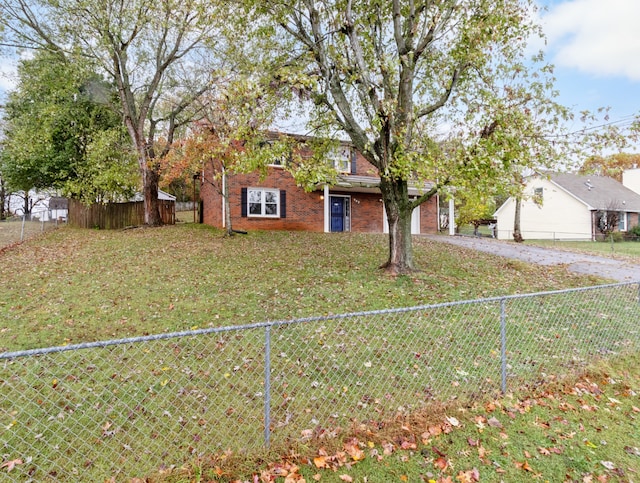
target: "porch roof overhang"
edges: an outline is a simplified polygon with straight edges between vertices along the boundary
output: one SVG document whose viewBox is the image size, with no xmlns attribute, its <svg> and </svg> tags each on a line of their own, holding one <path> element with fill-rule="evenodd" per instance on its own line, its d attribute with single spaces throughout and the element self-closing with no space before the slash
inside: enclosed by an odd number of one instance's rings
<svg viewBox="0 0 640 483">
<path fill-rule="evenodd" d="M 338 181 L 334 184 L 330 186 L 330 189 L 359 193 L 380 193 L 380 178 L 376 177 L 342 174 L 338 176 Z M 432 189 L 435 184 L 431 182 L 417 183 L 413 181 L 409 181 L 409 196 L 418 196 Z M 316 190 L 322 190 L 324 185 L 317 185 Z"/>
</svg>

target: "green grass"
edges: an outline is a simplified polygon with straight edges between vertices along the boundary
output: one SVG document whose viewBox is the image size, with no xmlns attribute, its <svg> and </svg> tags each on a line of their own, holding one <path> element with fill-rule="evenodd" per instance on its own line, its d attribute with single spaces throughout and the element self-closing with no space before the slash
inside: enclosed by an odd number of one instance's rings
<svg viewBox="0 0 640 483">
<path fill-rule="evenodd" d="M 415 259 L 422 271 L 408 277 L 390 278 L 377 268 L 386 259 L 387 239 L 384 235 L 259 232 L 225 239 L 218 231 L 200 225 L 186 224 L 155 229 L 137 229 L 121 231 L 101 231 L 64 228 L 1 254 L 3 290 L 0 300 L 0 351 L 27 349 L 204 327 L 220 326 L 358 311 L 408 306 L 515 293 L 539 291 L 597 284 L 598 278 L 571 275 L 563 268 L 538 267 L 419 238 L 415 239 Z"/>
<path fill-rule="evenodd" d="M 45 222 L 45 223 L 38 221 L 26 221 L 23 225 L 22 218 L 13 218 L 9 220 L 0 220 L 0 250 L 8 246 L 21 241 L 21 236 L 23 240 L 25 240 L 41 234 L 43 232 L 56 228 L 57 224 L 55 221 Z"/>
<path fill-rule="evenodd" d="M 1 350 L 15 350 L 204 327 L 211 327 L 431 303 L 596 284 L 597 279 L 572 276 L 562 268 L 540 268 L 423 239 L 415 239 L 416 259 L 423 270 L 408 277 L 390 278 L 377 268 L 385 257 L 386 237 L 377 235 L 268 232 L 224 239 L 219 231 L 192 224 L 112 232 L 64 228 L 0 254 L 5 289 L 0 300 Z M 78 351 L 10 361 L 0 371 L 0 437 L 25 460 L 35 448 L 58 468 L 96 477 L 155 474 L 158 453 L 166 466 L 185 464 L 190 482 L 198 470 L 215 479 L 215 463 L 230 448 L 244 460 L 253 461 L 246 452 L 261 446 L 263 329 L 86 351 Z M 356 417 L 377 425 L 392 423 L 397 413 L 407 417 L 435 398 L 443 401 L 464 394 L 483 400 L 496 394 L 499 344 L 496 329 L 498 305 L 487 305 L 418 312 L 371 321 L 362 318 L 326 320 L 317 324 L 272 328 L 272 419 L 276 448 L 298 440 L 300 428 L 320 427 L 343 437 Z M 513 310 L 509 338 L 526 344 L 523 356 L 513 348 L 509 355 L 513 382 L 537 376 L 540 367 L 554 375 L 566 360 L 552 366 L 555 355 L 566 353 L 570 360 L 583 362 L 614 338 L 607 332 L 613 319 L 628 322 L 627 306 L 611 296 L 594 303 L 557 304 L 543 299 Z M 393 473 L 410 479 L 431 472 L 423 455 L 419 466 L 404 474 L 402 460 L 384 459 L 381 468 L 374 459 L 357 466 L 387 482 Z M 61 475 L 36 473 L 46 467 L 34 460 L 19 469 L 53 481 Z M 595 343 L 586 349 L 579 344 L 583 324 Z M 112 473 L 116 454 L 119 473 Z M 371 435 L 378 445 L 382 436 Z"/>
<path fill-rule="evenodd" d="M 575 241 L 527 240 L 526 243 L 533 245 L 578 252 L 594 254 L 602 256 L 621 257 L 635 259 L 640 259 L 640 242 L 634 241 L 624 241 L 612 243 L 608 241 L 600 241 L 596 242 L 590 241 Z"/>
<path fill-rule="evenodd" d="M 318 449 L 324 445 L 318 440 L 313 451 L 266 465 L 262 470 L 265 475 L 276 475 L 277 471 L 293 469 L 309 481 L 336 482 L 346 481 L 393 482 L 458 482 L 591 481 L 624 482 L 636 481 L 640 472 L 640 358 L 637 354 L 604 363 L 580 375 L 522 390 L 492 401 L 442 409 L 439 413 L 432 413 L 424 419 L 415 418 L 398 421 L 383 430 L 372 431 L 363 427 L 351 434 L 357 439 L 345 438 L 346 444 L 324 452 Z M 363 453 L 354 460 L 354 443 Z M 329 457 L 315 459 L 325 452 Z M 283 482 L 285 478 L 275 478 L 275 482 Z"/>
</svg>

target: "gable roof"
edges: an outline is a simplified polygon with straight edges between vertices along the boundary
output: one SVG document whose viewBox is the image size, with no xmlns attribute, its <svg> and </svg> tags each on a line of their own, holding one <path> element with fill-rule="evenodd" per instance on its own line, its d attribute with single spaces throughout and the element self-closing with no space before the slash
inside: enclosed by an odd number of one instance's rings
<svg viewBox="0 0 640 483">
<path fill-rule="evenodd" d="M 553 173 L 548 176 L 552 182 L 576 198 L 584 203 L 592 210 L 636 212 L 640 212 L 640 194 L 636 193 L 612 178 L 594 175 L 580 175 L 568 173 Z"/>
</svg>

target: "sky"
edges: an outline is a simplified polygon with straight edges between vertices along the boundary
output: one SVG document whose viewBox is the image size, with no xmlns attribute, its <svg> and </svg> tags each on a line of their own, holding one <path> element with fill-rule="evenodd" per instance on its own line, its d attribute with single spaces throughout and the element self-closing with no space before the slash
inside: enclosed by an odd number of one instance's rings
<svg viewBox="0 0 640 483">
<path fill-rule="evenodd" d="M 640 31 L 637 26 L 640 15 L 640 0 L 538 0 L 543 9 L 539 12 L 540 21 L 547 36 L 546 59 L 555 66 L 556 87 L 560 92 L 559 102 L 577 112 L 584 110 L 594 111 L 602 107 L 609 107 L 609 117 L 612 122 L 628 120 L 630 116 L 640 114 Z"/>
<path fill-rule="evenodd" d="M 578 113 L 584 110 L 594 111 L 602 107 L 610 107 L 609 118 L 611 122 L 626 121 L 631 115 L 640 114 L 640 31 L 637 26 L 640 15 L 640 0 L 536 0 L 542 8 L 538 13 L 547 37 L 547 45 L 543 46 L 548 61 L 555 65 L 556 86 L 560 92 L 559 102 Z M 15 73 L 15 65 L 5 58 L 0 58 L 0 104 L 4 92 L 12 86 L 11 74 Z"/>
</svg>

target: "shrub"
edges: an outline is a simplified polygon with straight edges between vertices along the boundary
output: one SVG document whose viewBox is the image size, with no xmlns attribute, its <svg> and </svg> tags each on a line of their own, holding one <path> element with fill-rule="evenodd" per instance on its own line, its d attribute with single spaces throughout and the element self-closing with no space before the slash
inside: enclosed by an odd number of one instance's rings
<svg viewBox="0 0 640 483">
<path fill-rule="evenodd" d="M 624 241 L 624 234 L 616 231 L 609 234 L 609 236 L 605 239 L 609 242 L 612 238 L 614 243 L 616 243 Z"/>
</svg>

